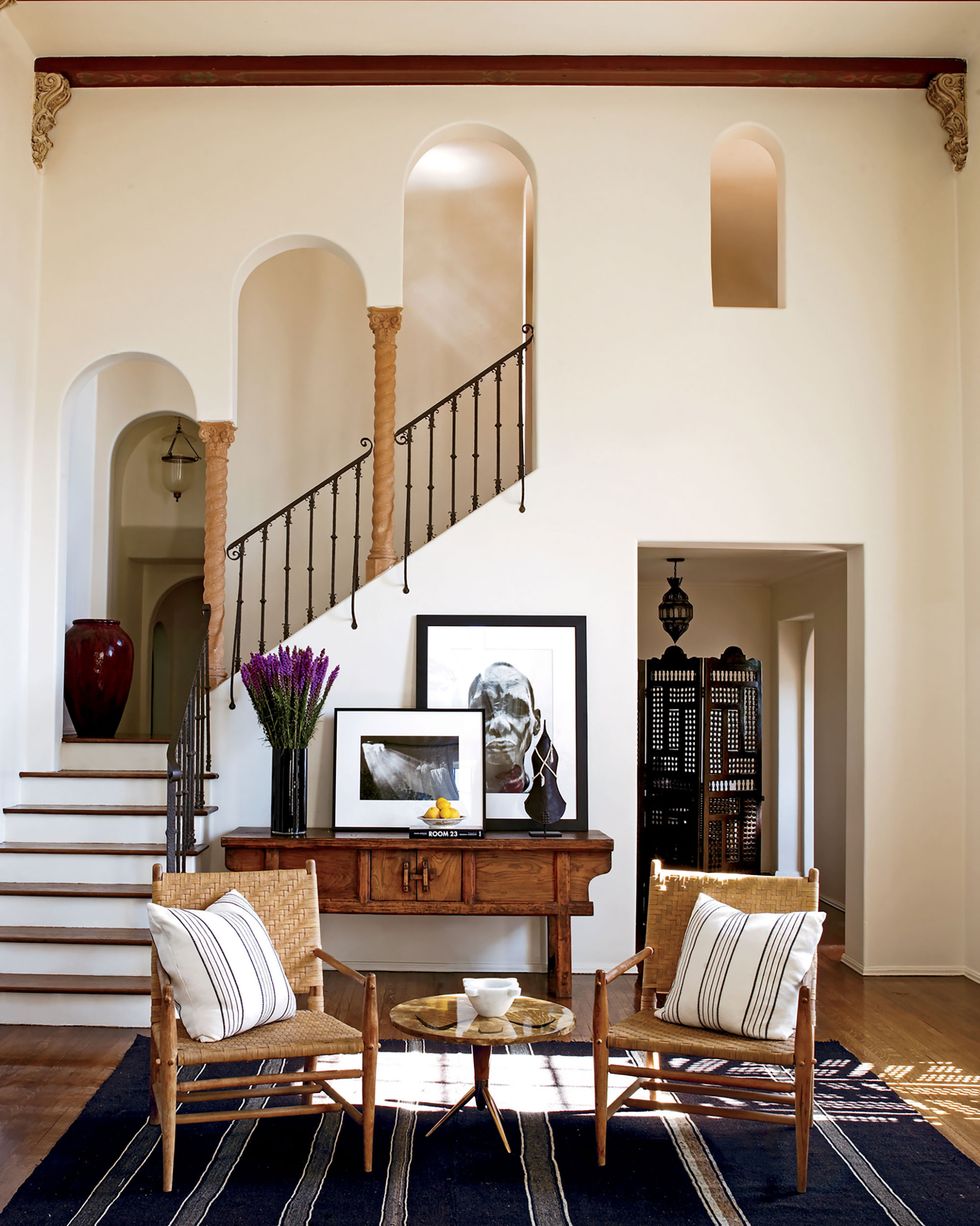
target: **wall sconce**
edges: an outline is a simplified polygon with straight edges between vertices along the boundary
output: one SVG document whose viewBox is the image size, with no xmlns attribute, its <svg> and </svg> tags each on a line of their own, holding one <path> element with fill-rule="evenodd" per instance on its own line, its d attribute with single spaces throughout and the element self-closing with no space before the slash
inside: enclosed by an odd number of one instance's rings
<svg viewBox="0 0 980 1226">
<path fill-rule="evenodd" d="M 658 609 L 659 619 L 664 629 L 674 643 L 686 632 L 694 615 L 693 605 L 680 585 L 683 580 L 677 576 L 677 564 L 683 562 L 684 558 L 676 557 L 665 559 L 674 564 L 674 574 L 668 577 L 669 589 L 664 595 Z"/>
<path fill-rule="evenodd" d="M 183 432 L 179 418 L 168 449 L 161 458 L 164 468 L 163 482 L 166 489 L 173 494 L 175 501 L 179 502 L 182 494 L 189 487 L 192 473 L 191 466 L 201 459 L 189 438 Z"/>
</svg>

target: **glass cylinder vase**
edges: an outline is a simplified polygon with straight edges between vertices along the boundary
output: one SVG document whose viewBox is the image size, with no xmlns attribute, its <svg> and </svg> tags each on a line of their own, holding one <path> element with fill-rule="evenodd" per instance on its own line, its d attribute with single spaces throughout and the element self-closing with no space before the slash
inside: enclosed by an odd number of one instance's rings
<svg viewBox="0 0 980 1226">
<path fill-rule="evenodd" d="M 271 807 L 271 834 L 297 837 L 306 835 L 307 805 L 307 748 L 284 749 L 272 747 Z"/>
</svg>

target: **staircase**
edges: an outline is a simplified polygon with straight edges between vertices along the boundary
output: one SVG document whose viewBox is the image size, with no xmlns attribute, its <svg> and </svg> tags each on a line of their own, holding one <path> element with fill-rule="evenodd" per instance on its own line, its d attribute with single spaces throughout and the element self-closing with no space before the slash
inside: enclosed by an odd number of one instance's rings
<svg viewBox="0 0 980 1226">
<path fill-rule="evenodd" d="M 0 1023 L 99 1025 L 145 1027 L 149 1024 L 150 939 L 145 918 L 153 864 L 166 862 L 167 739 L 149 738 L 86 740 L 66 736 L 62 748 L 61 770 L 21 772 L 22 803 L 5 809 L 6 841 L 0 844 Z M 206 838 L 186 851 L 188 872 L 207 847 Z M 199 838 L 215 806 L 204 805 L 196 809 Z"/>
</svg>

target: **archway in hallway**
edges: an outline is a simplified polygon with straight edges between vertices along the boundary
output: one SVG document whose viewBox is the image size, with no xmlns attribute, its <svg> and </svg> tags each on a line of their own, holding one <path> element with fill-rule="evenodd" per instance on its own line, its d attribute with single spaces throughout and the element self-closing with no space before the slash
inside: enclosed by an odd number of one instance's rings
<svg viewBox="0 0 980 1226">
<path fill-rule="evenodd" d="M 203 573 L 204 460 L 191 466 L 190 484 L 178 503 L 164 484 L 165 467 L 161 461 L 178 422 L 201 456 L 204 452 L 197 438 L 195 398 L 184 376 L 166 360 L 145 354 L 119 354 L 99 361 L 77 380 L 66 400 L 62 456 L 68 484 L 65 505 L 65 626 L 80 617 L 116 617 L 135 642 L 134 680 L 118 735 L 145 733 L 150 726 L 145 645 L 149 612 L 161 591 L 147 577 L 171 568 L 163 586 Z"/>
<path fill-rule="evenodd" d="M 203 594 L 203 577 L 195 577 L 177 582 L 161 596 L 150 617 L 147 646 L 149 653 L 147 664 L 149 692 L 148 697 L 149 721 L 148 732 L 153 736 L 171 736 L 184 710 L 191 677 L 199 659 Z"/>
</svg>

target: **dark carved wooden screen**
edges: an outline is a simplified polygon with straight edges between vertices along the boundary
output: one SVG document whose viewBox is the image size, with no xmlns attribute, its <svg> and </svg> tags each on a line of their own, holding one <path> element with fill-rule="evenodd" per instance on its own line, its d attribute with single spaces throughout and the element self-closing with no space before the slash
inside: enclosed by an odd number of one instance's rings
<svg viewBox="0 0 980 1226">
<path fill-rule="evenodd" d="M 640 662 L 640 724 L 642 749 L 639 785 L 638 830 L 637 928 L 640 948 L 645 931 L 650 862 L 656 857 L 670 867 L 700 867 L 702 807 L 701 782 L 702 757 L 701 730 L 702 660 L 689 658 L 677 645 L 667 648 L 662 657 Z"/>
<path fill-rule="evenodd" d="M 762 706 L 761 665 L 757 659 L 747 659 L 738 648 L 728 648 L 721 658 L 710 658 L 704 662 L 704 788 L 702 866 L 707 872 L 758 872 L 760 865 L 760 810 L 762 798 L 761 749 Z"/>
<path fill-rule="evenodd" d="M 746 659 L 738 648 L 728 648 L 721 658 L 690 658 L 675 644 L 660 657 L 638 662 L 638 722 L 637 949 L 644 942 L 650 865 L 655 858 L 671 867 L 755 873 L 759 872 L 761 785 L 761 667 L 758 660 Z"/>
</svg>

